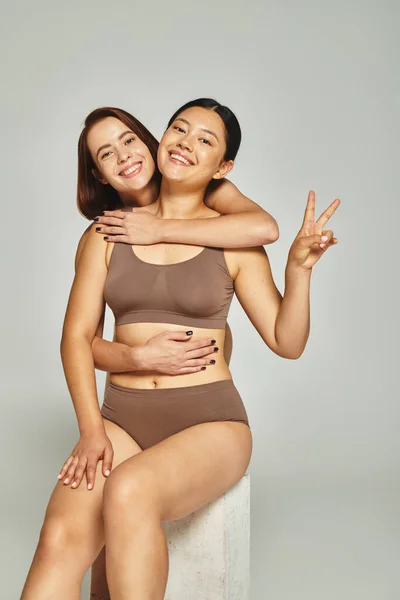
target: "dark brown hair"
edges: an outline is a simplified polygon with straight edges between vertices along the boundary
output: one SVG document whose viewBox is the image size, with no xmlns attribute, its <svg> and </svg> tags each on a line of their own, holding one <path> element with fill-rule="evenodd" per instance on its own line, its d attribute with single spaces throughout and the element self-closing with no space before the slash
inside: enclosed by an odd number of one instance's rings
<svg viewBox="0 0 400 600">
<path fill-rule="evenodd" d="M 148 148 L 155 164 L 155 172 L 153 178 L 159 186 L 161 178 L 157 165 L 157 152 L 159 143 L 147 128 L 131 114 L 121 109 L 112 107 L 103 107 L 94 110 L 86 117 L 83 130 L 80 135 L 78 145 L 78 170 L 77 193 L 77 203 L 79 212 L 87 218 L 92 219 L 106 210 L 114 210 L 122 206 L 118 193 L 110 184 L 102 185 L 91 172 L 96 166 L 90 152 L 87 141 L 88 134 L 92 127 L 100 121 L 108 117 L 113 117 L 124 123 L 129 129 L 135 133 Z"/>
<path fill-rule="evenodd" d="M 226 149 L 224 157 L 227 161 L 235 159 L 241 143 L 241 129 L 237 118 L 233 112 L 226 106 L 222 105 L 214 99 L 206 98 L 200 98 L 188 102 L 179 108 L 172 116 L 168 123 L 167 128 L 169 128 L 178 116 L 185 110 L 192 107 L 200 107 L 212 110 L 218 114 L 224 123 L 226 139 Z"/>
</svg>

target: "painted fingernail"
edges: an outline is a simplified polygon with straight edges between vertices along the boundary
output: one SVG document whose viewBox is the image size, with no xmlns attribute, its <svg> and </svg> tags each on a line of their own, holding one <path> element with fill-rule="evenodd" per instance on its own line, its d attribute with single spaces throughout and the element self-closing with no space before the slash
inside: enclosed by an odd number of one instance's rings
<svg viewBox="0 0 400 600">
<path fill-rule="evenodd" d="M 210 364 L 214 364 L 217 362 L 213 359 L 211 359 L 210 362 Z"/>
<path fill-rule="evenodd" d="M 110 470 L 107 469 L 105 472 L 105 475 L 108 476 L 110 475 Z"/>
<path fill-rule="evenodd" d="M 95 231 L 96 229 L 96 233 L 97 232 L 101 231 L 101 227 L 96 227 Z"/>
<path fill-rule="evenodd" d="M 214 347 L 214 352 L 216 352 L 220 349 L 218 347 Z"/>
<path fill-rule="evenodd" d="M 324 249 L 326 246 L 326 244 L 319 244 L 322 249 Z"/>
<path fill-rule="evenodd" d="M 108 236 L 106 236 L 102 239 L 107 240 L 108 240 Z"/>
<path fill-rule="evenodd" d="M 191 331 L 186 331 L 186 335 L 191 336 L 193 333 L 193 331 L 189 330 Z"/>
<path fill-rule="evenodd" d="M 88 489 L 92 489 L 92 485 L 90 482 L 88 485 Z"/>
<path fill-rule="evenodd" d="M 215 344 L 216 342 L 216 340 L 211 340 L 211 344 Z"/>
<path fill-rule="evenodd" d="M 321 239 L 322 242 L 326 242 L 328 239 L 328 237 L 326 236 L 322 236 Z"/>
<path fill-rule="evenodd" d="M 97 222 L 99 219 L 99 217 L 95 217 L 93 220 Z"/>
<path fill-rule="evenodd" d="M 71 486 L 73 488 L 75 488 L 77 486 L 77 482 L 73 482 Z"/>
<path fill-rule="evenodd" d="M 58 476 L 59 481 L 61 479 L 62 477 L 62 476 L 60 473 Z"/>
<path fill-rule="evenodd" d="M 70 479 L 66 478 L 63 483 L 67 484 L 69 481 L 69 480 Z"/>
<path fill-rule="evenodd" d="M 202 366 L 201 369 L 202 370 L 206 370 L 206 366 Z"/>
</svg>

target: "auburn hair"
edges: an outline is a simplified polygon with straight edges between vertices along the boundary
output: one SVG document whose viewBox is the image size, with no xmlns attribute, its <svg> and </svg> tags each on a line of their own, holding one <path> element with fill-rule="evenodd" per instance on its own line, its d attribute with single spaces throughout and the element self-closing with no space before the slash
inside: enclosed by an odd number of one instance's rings
<svg viewBox="0 0 400 600">
<path fill-rule="evenodd" d="M 106 210 L 114 210 L 122 206 L 118 192 L 110 185 L 101 184 L 96 178 L 92 171 L 96 166 L 90 152 L 87 141 L 88 135 L 93 126 L 107 117 L 113 117 L 124 123 L 131 131 L 137 135 L 148 148 L 155 164 L 155 172 L 153 178 L 159 185 L 162 178 L 157 166 L 157 159 L 158 141 L 144 125 L 131 114 L 121 109 L 112 107 L 102 107 L 94 110 L 86 117 L 83 129 L 78 140 L 78 169 L 77 192 L 77 203 L 79 212 L 87 218 L 92 219 Z"/>
</svg>

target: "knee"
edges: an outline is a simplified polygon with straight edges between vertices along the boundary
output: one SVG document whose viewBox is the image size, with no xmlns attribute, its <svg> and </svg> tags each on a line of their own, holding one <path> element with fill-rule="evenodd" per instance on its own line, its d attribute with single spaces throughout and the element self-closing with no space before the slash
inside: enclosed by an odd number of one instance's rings
<svg viewBox="0 0 400 600">
<path fill-rule="evenodd" d="M 113 471 L 106 481 L 103 492 L 103 515 L 105 520 L 126 513 L 130 515 L 145 511 L 154 510 L 156 495 L 155 483 L 152 474 L 141 469 L 136 472 L 125 472 L 125 470 L 117 468 Z"/>
<path fill-rule="evenodd" d="M 44 558 L 48 558 L 57 559 L 60 555 L 64 555 L 67 550 L 72 547 L 81 547 L 82 543 L 82 534 L 73 525 L 68 519 L 60 517 L 51 517 L 46 519 L 41 529 L 38 546 L 38 550 Z"/>
</svg>

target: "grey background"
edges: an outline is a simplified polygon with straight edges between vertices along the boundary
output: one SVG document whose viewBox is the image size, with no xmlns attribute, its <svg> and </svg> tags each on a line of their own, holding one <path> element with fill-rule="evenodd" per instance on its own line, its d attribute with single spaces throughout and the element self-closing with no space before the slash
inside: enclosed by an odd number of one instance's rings
<svg viewBox="0 0 400 600">
<path fill-rule="evenodd" d="M 236 302 L 229 319 L 234 335 L 233 375 L 248 410 L 255 441 L 250 471 L 252 480 L 252 600 L 355 600 L 394 600 L 399 598 L 399 471 L 400 461 L 398 388 L 398 298 L 394 283 L 398 277 L 398 188 L 393 169 L 398 160 L 399 64 L 398 60 L 399 4 L 393 1 L 279 2 L 240 2 L 204 0 L 200 3 L 112 2 L 20 2 L 1 5 L 2 84 L 1 165 L 2 304 L 1 309 L 2 487 L 1 502 L 1 598 L 18 598 L 34 552 L 47 502 L 61 465 L 76 441 L 77 429 L 59 358 L 60 333 L 73 272 L 74 249 L 87 223 L 75 208 L 77 139 L 85 115 L 95 107 L 115 104 L 135 114 L 159 138 L 170 115 L 184 101 L 207 94 L 232 107 L 241 122 L 244 138 L 231 180 L 276 217 L 280 226 L 280 241 L 267 248 L 277 284 L 283 292 L 283 275 L 288 249 L 301 224 L 309 188 L 316 191 L 318 215 L 336 196 L 343 202 L 330 224 L 340 242 L 316 265 L 312 278 L 312 330 L 306 351 L 299 361 L 282 360 L 266 348 Z M 105 379 L 99 375 L 99 396 Z"/>
</svg>

